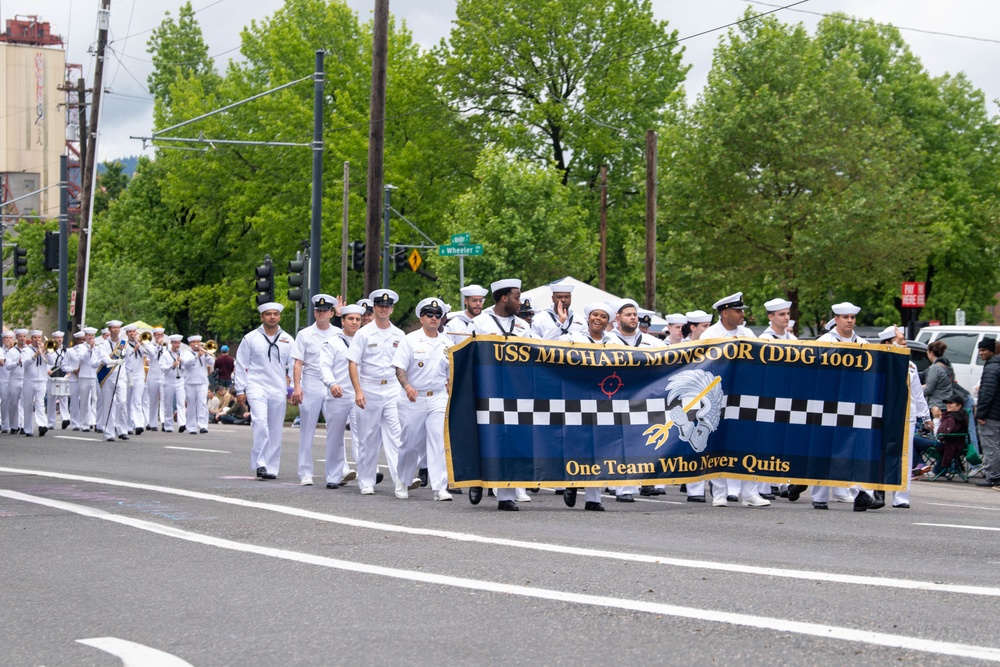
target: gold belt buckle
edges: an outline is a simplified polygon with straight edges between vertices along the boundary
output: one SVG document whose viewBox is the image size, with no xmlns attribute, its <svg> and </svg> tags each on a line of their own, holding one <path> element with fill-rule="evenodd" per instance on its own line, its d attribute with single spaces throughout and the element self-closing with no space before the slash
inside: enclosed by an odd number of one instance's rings
<svg viewBox="0 0 1000 667">
<path fill-rule="evenodd" d="M 388 380 L 381 380 L 380 383 L 382 385 L 384 385 L 388 383 Z"/>
<path fill-rule="evenodd" d="M 429 397 L 433 396 L 434 392 L 432 391 L 428 391 L 427 393 L 426 391 L 426 396 Z"/>
</svg>

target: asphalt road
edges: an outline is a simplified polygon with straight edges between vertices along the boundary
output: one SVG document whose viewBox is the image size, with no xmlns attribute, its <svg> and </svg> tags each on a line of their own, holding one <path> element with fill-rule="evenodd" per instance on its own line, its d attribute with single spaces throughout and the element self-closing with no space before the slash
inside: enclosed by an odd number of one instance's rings
<svg viewBox="0 0 1000 667">
<path fill-rule="evenodd" d="M 604 514 L 566 508 L 560 496 L 542 490 L 517 513 L 497 512 L 493 498 L 474 508 L 463 494 L 450 503 L 433 501 L 429 488 L 411 492 L 410 500 L 395 499 L 388 481 L 371 497 L 359 496 L 356 485 L 327 491 L 318 459 L 316 486 L 301 487 L 295 474 L 298 431 L 286 429 L 280 479 L 259 482 L 249 472 L 250 429 L 229 425 L 205 435 L 145 433 L 126 442 L 104 443 L 97 434 L 55 430 L 41 439 L 0 434 L 0 665 L 219 665 L 544 663 L 629 664 L 824 665 L 882 664 L 892 660 L 924 665 L 1000 662 L 1000 493 L 959 482 L 916 482 L 910 508 L 853 513 L 849 504 L 833 504 L 828 512 L 812 510 L 808 495 L 795 504 L 781 499 L 765 510 L 692 504 L 672 486 L 667 495 L 626 505 L 606 497 Z M 313 455 L 324 456 L 320 432 Z"/>
</svg>

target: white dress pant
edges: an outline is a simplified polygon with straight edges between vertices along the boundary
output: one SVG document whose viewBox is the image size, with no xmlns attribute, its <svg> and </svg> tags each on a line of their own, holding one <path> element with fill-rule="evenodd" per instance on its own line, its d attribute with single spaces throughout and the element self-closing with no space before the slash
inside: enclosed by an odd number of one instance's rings
<svg viewBox="0 0 1000 667">
<path fill-rule="evenodd" d="M 448 397 L 446 390 L 442 387 L 428 396 L 428 391 L 420 391 L 415 403 L 410 402 L 404 393 L 398 394 L 398 412 L 402 435 L 402 440 L 398 460 L 398 473 L 397 478 L 407 483 L 415 478 L 420 462 L 421 456 L 425 454 L 428 472 L 428 483 L 434 491 L 447 490 L 448 480 L 444 449 L 444 423 Z"/>
<path fill-rule="evenodd" d="M 81 429 L 86 429 L 96 424 L 96 404 L 99 391 L 96 378 L 78 378 L 78 390 L 79 400 L 77 401 L 78 419 L 78 424 Z"/>
<path fill-rule="evenodd" d="M 102 429 L 106 440 L 113 440 L 116 435 L 125 435 L 129 428 L 127 417 L 127 378 L 120 366 L 118 370 L 112 370 L 100 388 L 100 411 L 97 418 L 103 422 Z M 121 377 L 116 380 L 115 374 L 121 373 Z"/>
<path fill-rule="evenodd" d="M 745 498 L 757 491 L 757 482 L 752 481 L 724 478 L 718 478 L 713 480 L 712 489 L 713 499 L 720 499 L 724 500 L 729 496 L 737 496 L 737 498 Z M 688 493 L 691 494 L 690 486 Z"/>
<path fill-rule="evenodd" d="M 62 422 L 68 420 L 72 423 L 70 407 L 70 397 L 66 396 L 55 396 L 51 394 L 51 383 L 47 381 L 47 391 L 46 412 L 47 414 L 46 423 L 49 429 L 54 429 L 57 424 L 57 410 Z M 70 396 L 72 396 L 72 382 L 70 382 Z"/>
<path fill-rule="evenodd" d="M 300 478 L 312 478 L 314 470 L 313 452 L 313 442 L 320 415 L 324 416 L 326 423 L 326 441 L 330 440 L 332 436 L 329 411 L 327 407 L 327 398 L 332 398 L 329 394 L 328 389 L 318 380 L 302 377 L 302 384 L 303 399 L 299 405 L 300 425 L 299 429 L 298 474 Z M 342 473 L 344 451 L 342 446 L 340 452 L 341 459 L 334 462 L 335 468 L 328 455 L 326 462 L 327 482 L 339 483 L 338 479 L 330 479 L 329 471 L 336 469 Z"/>
<path fill-rule="evenodd" d="M 69 379 L 70 394 L 69 401 L 70 427 L 76 429 L 80 429 L 80 385 L 78 376 L 73 373 L 66 375 Z"/>
<path fill-rule="evenodd" d="M 23 413 L 21 399 L 21 395 L 23 379 L 12 379 L 8 384 L 7 391 L 2 404 L 5 413 L 6 423 L 11 431 L 21 428 L 23 421 L 22 417 Z"/>
<path fill-rule="evenodd" d="M 146 413 L 148 417 L 146 425 L 155 428 L 159 428 L 161 424 L 161 414 L 166 414 L 162 408 L 162 401 L 164 394 L 164 382 L 162 377 L 147 378 L 147 386 L 148 408 Z"/>
<path fill-rule="evenodd" d="M 187 400 L 186 423 L 186 430 L 190 433 L 197 433 L 202 428 L 207 429 L 208 423 L 207 391 L 209 386 L 206 377 L 206 381 L 198 384 L 184 383 L 184 389 Z"/>
<path fill-rule="evenodd" d="M 287 394 L 283 386 L 280 391 L 269 391 L 263 388 L 250 386 L 246 390 L 246 398 L 250 408 L 253 443 L 251 454 L 251 469 L 255 471 L 261 467 L 266 468 L 267 472 L 275 475 L 279 474 L 283 424 L 286 412 Z"/>
<path fill-rule="evenodd" d="M 345 443 L 346 426 L 350 422 L 355 429 L 353 417 L 355 405 L 353 392 L 345 392 L 341 398 L 333 398 L 321 383 L 317 384 L 324 392 L 319 411 L 311 402 L 307 405 L 308 392 L 314 389 L 303 380 L 303 403 L 300 407 L 299 477 L 311 477 L 313 473 L 312 446 L 320 409 L 324 416 L 326 424 L 325 451 L 325 483 L 340 484 L 347 473 L 351 470 L 346 458 Z M 354 456 L 357 461 L 357 451 L 355 447 Z"/>
<path fill-rule="evenodd" d="M 129 378 L 129 382 L 127 395 L 128 417 L 128 421 L 129 429 L 145 428 L 147 421 L 143 406 L 143 395 L 145 387 L 145 381 L 141 376 Z"/>
<path fill-rule="evenodd" d="M 175 432 L 184 421 L 185 409 L 185 392 L 184 385 L 182 381 L 173 377 L 168 377 L 164 383 L 164 431 L 169 432 Z"/>
<path fill-rule="evenodd" d="M 47 422 L 44 401 L 47 385 L 47 380 L 32 380 L 24 381 L 22 387 L 22 409 L 24 417 L 23 427 L 28 435 L 34 434 L 36 426 L 46 426 Z"/>
<path fill-rule="evenodd" d="M 892 493 L 892 505 L 909 504 L 910 500 L 910 479 L 911 475 L 909 470 L 904 470 L 905 490 Z M 908 440 L 907 444 L 909 451 L 909 457 L 910 465 L 906 467 L 912 468 L 914 459 L 914 437 L 916 420 L 911 418 L 908 429 Z"/>
<path fill-rule="evenodd" d="M 394 379 L 383 384 L 379 381 L 361 379 L 367 407 L 357 410 L 358 434 L 360 438 L 358 445 L 357 472 L 358 484 L 360 488 L 375 486 L 379 453 L 380 449 L 384 449 L 389 470 L 394 482 L 398 483 L 398 456 L 401 438 L 401 432 L 397 406 L 398 384 Z M 407 485 L 412 481 L 412 477 L 406 481 Z"/>
</svg>

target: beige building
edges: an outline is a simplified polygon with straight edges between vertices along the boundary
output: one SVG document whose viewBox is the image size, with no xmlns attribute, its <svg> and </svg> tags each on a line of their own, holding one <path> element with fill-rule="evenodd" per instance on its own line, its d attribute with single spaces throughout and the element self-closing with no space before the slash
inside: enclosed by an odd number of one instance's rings
<svg viewBox="0 0 1000 667">
<path fill-rule="evenodd" d="M 0 202 L 7 201 L 27 192 L 32 185 L 35 190 L 47 188 L 36 197 L 18 202 L 7 208 L 3 213 L 35 214 L 53 218 L 58 216 L 60 203 L 59 180 L 59 157 L 66 152 L 66 93 L 58 89 L 65 83 L 66 56 L 59 38 L 48 34 L 48 25 L 35 21 L 8 20 L 6 32 L 0 34 L 0 173 L 4 178 L 4 190 L 0 192 Z"/>
</svg>

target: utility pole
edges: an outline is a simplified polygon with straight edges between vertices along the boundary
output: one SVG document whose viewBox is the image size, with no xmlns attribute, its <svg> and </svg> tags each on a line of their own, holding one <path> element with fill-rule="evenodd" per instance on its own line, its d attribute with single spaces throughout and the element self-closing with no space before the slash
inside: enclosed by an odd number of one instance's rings
<svg viewBox="0 0 1000 667">
<path fill-rule="evenodd" d="M 599 274 L 599 289 L 606 291 L 607 247 L 607 169 L 606 165 L 602 165 L 600 171 L 601 188 L 600 197 L 600 251 Z"/>
<path fill-rule="evenodd" d="M 72 333 L 69 328 L 68 309 L 68 268 L 69 204 L 67 155 L 60 155 L 60 205 L 59 228 L 58 297 L 58 326 L 61 331 L 65 332 L 64 345 L 70 340 Z"/>
<path fill-rule="evenodd" d="M 348 215 L 349 203 L 349 181 L 350 163 L 345 161 L 344 165 L 343 180 L 343 201 L 342 240 L 341 293 L 346 301 L 348 298 L 348 281 L 349 261 L 348 257 L 349 237 L 349 219 Z"/>
<path fill-rule="evenodd" d="M 648 130 L 646 136 L 646 252 L 645 275 L 645 309 L 655 310 L 656 291 L 656 223 L 657 185 L 657 136 L 655 130 Z"/>
<path fill-rule="evenodd" d="M 99 16 L 99 27 L 96 62 L 88 132 L 81 139 L 82 176 L 80 226 L 76 279 L 77 302 L 74 309 L 82 324 L 85 315 L 87 268 L 91 231 L 91 204 L 93 196 L 96 158 L 96 144 L 100 107 L 103 85 L 103 77 L 109 25 L 110 0 L 102 0 Z M 84 130 L 82 109 L 81 105 L 81 130 Z"/>
<path fill-rule="evenodd" d="M 309 287 L 307 303 L 311 303 L 311 298 L 320 291 L 322 209 L 322 180 L 324 144 L 323 139 L 324 52 L 318 49 L 315 54 L 314 89 L 314 134 L 312 148 L 312 199 L 311 222 L 311 262 L 309 266 Z M 307 310 L 307 324 L 314 324 L 314 311 L 310 306 Z"/>
<path fill-rule="evenodd" d="M 394 189 L 391 185 L 384 186 L 384 197 L 385 199 L 383 209 L 384 215 L 383 226 L 384 237 L 382 257 L 383 269 L 382 273 L 383 277 L 382 288 L 387 290 L 390 286 L 390 275 L 392 260 L 391 256 L 390 237 L 390 218 L 391 190 Z"/>
<path fill-rule="evenodd" d="M 364 297 L 377 287 L 379 254 L 372 251 L 380 245 L 381 222 L 384 170 L 384 127 L 386 100 L 389 0 L 376 0 L 373 21 L 372 84 L 371 88 L 367 186 L 366 246 L 370 250 L 366 254 L 364 272 Z"/>
</svg>

